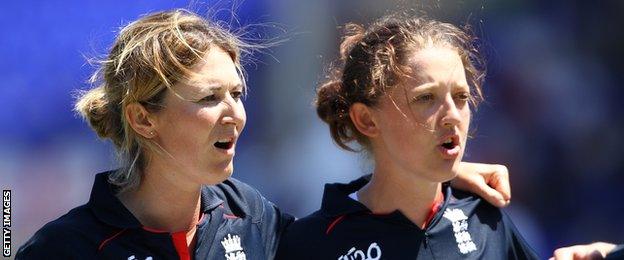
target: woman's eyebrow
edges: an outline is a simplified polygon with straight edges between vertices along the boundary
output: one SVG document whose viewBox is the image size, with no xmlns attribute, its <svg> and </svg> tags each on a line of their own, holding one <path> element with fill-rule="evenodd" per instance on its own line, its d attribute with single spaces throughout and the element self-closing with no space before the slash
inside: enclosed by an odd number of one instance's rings
<svg viewBox="0 0 624 260">
<path fill-rule="evenodd" d="M 204 83 L 205 82 L 199 83 L 199 82 L 194 86 L 197 86 L 197 90 L 193 92 L 197 94 L 202 94 L 220 92 L 226 90 L 230 90 L 234 89 L 243 88 L 243 87 L 242 83 L 226 84 L 220 82 Z"/>
<path fill-rule="evenodd" d="M 213 82 L 208 82 L 206 83 L 197 83 L 197 85 L 206 87 L 208 90 L 215 91 L 219 91 L 224 89 L 225 88 L 230 89 L 241 88 L 243 87 L 242 83 L 233 83 Z"/>
<path fill-rule="evenodd" d="M 412 88 L 412 90 L 417 91 L 427 91 L 436 88 L 439 84 L 436 82 L 427 82 L 425 83 L 419 84 Z"/>
<path fill-rule="evenodd" d="M 458 89 L 462 89 L 469 90 L 470 88 L 468 85 L 459 83 L 449 82 L 451 83 L 430 82 L 426 82 L 413 87 L 413 88 L 406 90 L 409 91 L 418 92 L 422 92 L 431 91 L 431 90 L 436 88 L 437 87 L 441 84 L 447 84 L 451 86 L 451 89 L 455 90 Z"/>
<path fill-rule="evenodd" d="M 468 90 L 470 89 L 469 85 L 461 83 L 460 84 L 456 83 L 450 83 L 450 85 L 451 85 L 453 89 L 468 89 Z"/>
</svg>

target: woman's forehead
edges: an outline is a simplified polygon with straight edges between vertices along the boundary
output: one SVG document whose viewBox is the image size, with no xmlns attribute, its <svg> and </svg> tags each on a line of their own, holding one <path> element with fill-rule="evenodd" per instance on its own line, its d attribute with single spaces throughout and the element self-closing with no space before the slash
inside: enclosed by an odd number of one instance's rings
<svg viewBox="0 0 624 260">
<path fill-rule="evenodd" d="M 223 80 L 189 81 L 182 83 L 174 85 L 173 87 L 176 92 L 184 97 L 189 98 L 212 94 L 224 91 L 229 91 L 237 89 L 242 89 L 243 87 L 242 81 L 239 79 L 234 80 Z"/>
<path fill-rule="evenodd" d="M 423 83 L 432 82 L 447 83 L 455 85 L 467 85 L 464 66 L 460 56 L 456 51 L 450 48 L 442 47 L 429 47 L 415 52 L 411 55 L 408 61 L 411 72 L 406 81 L 413 83 Z"/>
<path fill-rule="evenodd" d="M 190 76 L 186 79 L 175 85 L 174 89 L 183 95 L 195 96 L 199 94 L 204 94 L 219 91 L 223 91 L 243 87 L 243 82 L 235 64 L 229 55 L 220 48 L 211 48 L 193 68 Z"/>
<path fill-rule="evenodd" d="M 446 47 L 439 47 L 433 46 L 429 47 L 415 51 L 410 55 L 408 61 L 409 65 L 415 69 L 421 70 L 434 68 L 449 69 L 447 70 L 463 69 L 463 64 L 458 52 L 452 48 Z"/>
<path fill-rule="evenodd" d="M 240 76 L 236 65 L 229 54 L 220 48 L 216 47 L 210 49 L 199 61 L 192 69 L 192 73 L 186 83 L 190 85 L 235 85 L 241 82 Z"/>
</svg>

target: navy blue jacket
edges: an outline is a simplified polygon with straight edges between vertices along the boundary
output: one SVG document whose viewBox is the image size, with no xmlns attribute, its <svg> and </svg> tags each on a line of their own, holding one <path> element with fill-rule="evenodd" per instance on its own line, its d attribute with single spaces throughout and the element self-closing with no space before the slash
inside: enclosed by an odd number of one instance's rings
<svg viewBox="0 0 624 260">
<path fill-rule="evenodd" d="M 445 200 L 425 230 L 415 225 L 399 211 L 386 215 L 374 215 L 364 205 L 348 196 L 363 187 L 368 181 L 368 177 L 364 177 L 347 184 L 327 184 L 325 188 L 321 209 L 291 225 L 282 238 L 276 259 L 336 259 L 340 260 L 407 259 L 538 259 L 537 255 L 520 235 L 508 216 L 498 208 L 492 206 L 474 195 L 454 190 L 445 184 L 443 188 Z"/>
<path fill-rule="evenodd" d="M 290 216 L 282 213 L 256 190 L 241 182 L 231 178 L 220 184 L 213 186 L 206 186 L 202 189 L 201 200 L 201 210 L 203 214 L 196 231 L 196 244 L 193 252 L 187 251 L 185 234 L 160 232 L 145 228 L 115 196 L 114 187 L 107 182 L 109 171 L 96 176 L 89 203 L 73 209 L 63 216 L 47 224 L 19 249 L 15 259 L 134 259 L 138 260 L 151 259 L 246 259 L 255 259 L 264 260 L 273 258 L 282 232 L 294 219 Z"/>
</svg>

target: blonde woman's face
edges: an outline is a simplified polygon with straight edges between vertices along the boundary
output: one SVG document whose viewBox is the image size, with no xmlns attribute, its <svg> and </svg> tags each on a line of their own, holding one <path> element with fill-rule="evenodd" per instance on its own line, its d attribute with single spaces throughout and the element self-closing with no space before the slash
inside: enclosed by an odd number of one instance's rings
<svg viewBox="0 0 624 260">
<path fill-rule="evenodd" d="M 187 81 L 179 83 L 173 86 L 176 93 L 168 90 L 165 99 L 165 108 L 157 114 L 157 141 L 168 154 L 156 156 L 166 161 L 166 165 L 171 165 L 178 174 L 177 178 L 184 178 L 195 183 L 208 184 L 216 184 L 221 182 L 231 175 L 233 168 L 233 159 L 238 138 L 244 127 L 246 120 L 246 115 L 241 98 L 243 91 L 243 83 L 230 56 L 220 48 L 213 47 L 193 69 L 196 74 Z"/>
<path fill-rule="evenodd" d="M 471 115 L 469 106 L 470 90 L 466 78 L 462 61 L 456 51 L 446 47 L 429 47 L 416 52 L 409 58 L 409 64 L 412 70 L 411 77 L 404 79 L 403 83 L 390 91 L 388 95 L 382 98 L 377 108 L 373 110 L 380 126 L 380 147 L 375 147 L 375 156 L 383 156 L 385 163 L 390 163 L 392 167 L 425 179 L 432 182 L 441 182 L 449 180 L 455 176 L 465 148 Z"/>
</svg>

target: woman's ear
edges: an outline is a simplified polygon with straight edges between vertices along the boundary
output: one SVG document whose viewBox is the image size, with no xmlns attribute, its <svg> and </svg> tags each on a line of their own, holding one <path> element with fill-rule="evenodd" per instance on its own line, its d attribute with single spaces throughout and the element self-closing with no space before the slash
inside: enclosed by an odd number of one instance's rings
<svg viewBox="0 0 624 260">
<path fill-rule="evenodd" d="M 127 121 L 134 131 L 145 138 L 149 139 L 155 137 L 156 135 L 154 120 L 151 118 L 152 114 L 146 110 L 144 106 L 139 103 L 135 102 L 127 105 L 126 110 L 125 116 Z"/>
<path fill-rule="evenodd" d="M 379 135 L 379 127 L 376 121 L 372 112 L 371 108 L 361 103 L 355 103 L 350 107 L 349 114 L 351 119 L 354 125 L 359 132 L 364 135 L 368 137 L 375 137 Z"/>
</svg>

